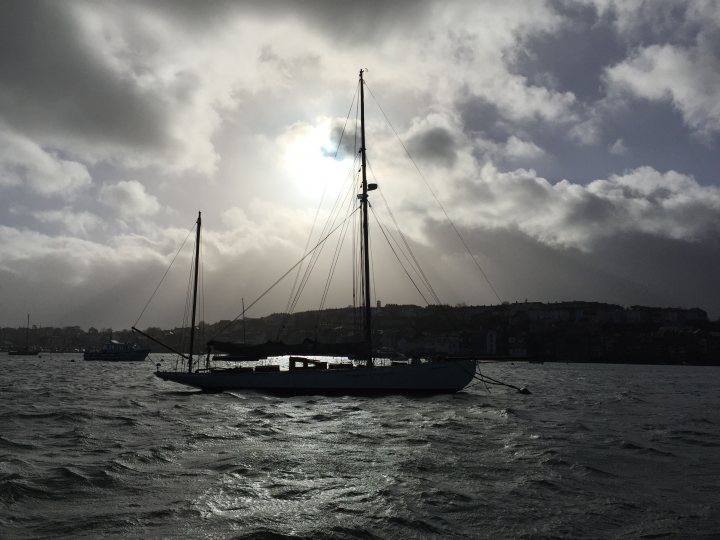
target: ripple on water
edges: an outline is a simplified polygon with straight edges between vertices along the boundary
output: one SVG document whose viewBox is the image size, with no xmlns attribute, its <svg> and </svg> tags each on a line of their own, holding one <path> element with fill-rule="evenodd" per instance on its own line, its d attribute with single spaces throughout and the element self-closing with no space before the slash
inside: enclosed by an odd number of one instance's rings
<svg viewBox="0 0 720 540">
<path fill-rule="evenodd" d="M 629 537 L 668 534 L 680 537 L 710 537 L 717 527 L 708 509 L 718 505 L 716 473 L 720 466 L 716 389 L 720 384 L 720 371 L 688 367 L 682 380 L 670 377 L 670 367 L 496 364 L 483 368 L 495 377 L 538 390 L 529 397 L 500 391 L 489 394 L 480 386 L 458 395 L 420 398 L 304 397 L 281 399 L 249 393 L 209 394 L 178 390 L 152 377 L 150 366 L 92 366 L 60 359 L 44 361 L 42 371 L 14 363 L 5 371 L 14 383 L 2 388 L 0 451 L 0 537 L 171 538 L 223 537 L 362 538 L 455 537 Z M 644 383 L 634 384 L 628 370 Z"/>
</svg>

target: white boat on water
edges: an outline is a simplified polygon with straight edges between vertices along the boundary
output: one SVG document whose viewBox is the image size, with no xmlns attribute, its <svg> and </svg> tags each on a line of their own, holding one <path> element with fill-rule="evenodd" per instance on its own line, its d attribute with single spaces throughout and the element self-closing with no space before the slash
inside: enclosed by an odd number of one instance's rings
<svg viewBox="0 0 720 540">
<path fill-rule="evenodd" d="M 157 369 L 156 376 L 165 381 L 174 382 L 208 391 L 247 390 L 286 394 L 426 394 L 453 393 L 461 390 L 472 381 L 476 373 L 476 359 L 416 358 L 402 362 L 376 361 L 373 344 L 370 284 L 370 260 L 368 234 L 368 193 L 378 187 L 367 182 L 366 167 L 363 70 L 359 82 L 360 108 L 360 130 L 361 192 L 357 196 L 361 218 L 361 258 L 363 313 L 362 338 L 349 343 L 322 344 L 309 339 L 295 345 L 275 342 L 258 345 L 248 345 L 210 340 L 207 356 L 193 356 L 201 221 L 200 213 L 196 223 L 195 264 L 189 353 L 180 352 L 162 343 L 133 326 L 133 330 L 173 351 L 185 360 L 183 369 L 175 371 Z M 219 352 L 244 361 L 242 367 L 214 366 L 210 355 Z M 318 356 L 336 357 L 343 356 L 348 360 L 339 362 L 318 360 Z"/>
</svg>

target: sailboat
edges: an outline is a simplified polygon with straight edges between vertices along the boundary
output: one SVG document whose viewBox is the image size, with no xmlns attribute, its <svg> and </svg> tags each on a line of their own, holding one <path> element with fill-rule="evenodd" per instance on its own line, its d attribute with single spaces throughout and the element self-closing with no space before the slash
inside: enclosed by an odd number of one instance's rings
<svg viewBox="0 0 720 540">
<path fill-rule="evenodd" d="M 8 355 L 23 356 L 37 356 L 41 350 L 37 349 L 30 349 L 29 344 L 30 313 L 27 316 L 27 321 L 25 339 L 25 344 L 23 348 L 8 351 Z"/>
<path fill-rule="evenodd" d="M 361 242 L 363 287 L 363 338 L 353 342 L 325 344 L 308 338 L 298 344 L 286 344 L 279 342 L 251 345 L 211 340 L 208 344 L 208 352 L 203 368 L 201 358 L 194 357 L 194 343 L 200 240 L 202 216 L 198 214 L 196 225 L 194 280 L 189 353 L 175 350 L 133 326 L 133 330 L 176 353 L 187 361 L 187 368 L 179 371 L 162 371 L 158 368 L 155 374 L 158 378 L 208 391 L 247 390 L 278 394 L 434 394 L 459 392 L 472 381 L 476 372 L 476 360 L 469 358 L 415 358 L 402 362 L 380 362 L 374 355 L 372 324 L 368 219 L 368 193 L 376 188 L 376 184 L 368 184 L 366 170 L 363 69 L 360 73 L 360 115 L 362 192 L 356 196 L 360 200 L 361 220 Z M 224 353 L 236 360 L 255 361 L 262 359 L 278 359 L 278 362 L 251 367 L 212 367 L 210 360 L 211 351 Z M 344 357 L 346 361 L 328 362 L 317 357 Z M 279 358 L 289 357 L 286 365 Z"/>
</svg>

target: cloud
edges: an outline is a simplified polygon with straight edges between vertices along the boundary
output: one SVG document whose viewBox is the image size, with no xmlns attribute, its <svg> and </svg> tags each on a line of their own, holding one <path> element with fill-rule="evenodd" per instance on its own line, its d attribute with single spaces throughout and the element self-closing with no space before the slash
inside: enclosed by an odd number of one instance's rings
<svg viewBox="0 0 720 540">
<path fill-rule="evenodd" d="M 45 196 L 59 196 L 70 199 L 76 192 L 91 184 L 91 178 L 86 166 L 75 161 L 62 159 L 54 153 L 47 151 L 30 139 L 18 135 L 9 131 L 0 130 L 0 188 L 11 186 L 25 185 L 38 194 Z"/>
<path fill-rule="evenodd" d="M 600 240 L 623 234 L 639 233 L 677 240 L 692 242 L 710 238 L 720 233 L 720 188 L 701 186 L 691 177 L 671 171 L 662 173 L 649 167 L 641 167 L 624 174 L 594 181 L 586 186 L 572 183 L 566 180 L 553 184 L 538 176 L 531 170 L 520 169 L 510 172 L 501 172 L 491 164 L 485 164 L 477 178 L 463 182 L 462 193 L 474 193 L 475 197 L 466 199 L 472 206 L 463 205 L 462 223 L 467 226 L 516 229 L 548 245 L 591 251 Z"/>
<path fill-rule="evenodd" d="M 1 29 L 4 41 L 0 51 L 0 67 L 4 75 L 0 83 L 0 105 L 5 122 L 15 131 L 88 162 L 120 163 L 128 167 L 154 167 L 167 172 L 194 171 L 208 175 L 216 170 L 218 157 L 211 139 L 221 123 L 220 112 L 235 105 L 237 97 L 235 91 L 243 74 L 238 59 L 248 56 L 234 54 L 245 45 L 232 35 L 243 35 L 243 31 L 234 24 L 226 24 L 209 38 L 204 38 L 202 29 L 172 25 L 172 20 L 143 4 L 126 4 L 121 10 L 109 3 L 73 2 L 65 5 L 17 3 L 3 10 Z M 193 40 L 193 47 L 181 47 L 189 39 Z"/>
<path fill-rule="evenodd" d="M 457 139 L 456 135 L 459 131 L 455 120 L 451 120 L 439 114 L 433 114 L 421 119 L 417 119 L 406 134 L 407 146 L 411 154 L 430 164 L 435 164 L 451 168 L 457 160 L 457 152 L 461 139 Z"/>
<path fill-rule="evenodd" d="M 693 42 L 699 37 L 701 41 L 713 35 L 720 21 L 720 13 L 714 0 L 698 0 L 691 2 L 679 0 L 589 0 L 588 4 L 593 5 L 601 15 L 610 19 L 621 37 L 634 46 L 646 46 L 650 44 Z"/>
<path fill-rule="evenodd" d="M 644 246 L 653 244 L 653 260 L 687 281 L 688 271 L 670 257 L 712 263 L 717 252 L 719 159 L 710 143 L 717 133 L 717 8 L 714 2 L 588 0 L 579 3 L 518 1 L 398 2 L 251 2 L 129 1 L 122 4 L 77 0 L 63 3 L 16 2 L 4 7 L 0 23 L 0 227 L 0 282 L 11 283 L 15 300 L 36 295 L 57 303 L 57 319 L 101 324 L 109 305 L 122 305 L 111 324 L 126 324 L 127 305 L 142 305 L 137 283 L 153 283 L 187 232 L 185 220 L 202 207 L 208 290 L 224 314 L 241 294 L 249 298 L 300 257 L 324 187 L 351 189 L 354 108 L 339 156 L 333 156 L 359 67 L 367 67 L 366 108 L 371 179 L 381 186 L 373 195 L 374 211 L 383 211 L 385 194 L 410 241 L 428 251 L 442 281 L 448 260 L 459 259 L 436 230 L 443 217 L 383 119 L 385 111 L 435 193 L 472 244 L 498 257 L 494 272 L 536 284 L 525 294 L 552 298 L 598 289 L 610 296 L 662 301 L 662 283 L 645 296 L 635 294 L 642 276 L 622 274 L 624 263 L 656 276 L 644 261 Z M 394 278 L 388 280 L 389 296 L 402 290 Z M 329 214 L 327 195 L 317 221 Z M 373 261 L 385 278 L 385 258 Z"/>
<path fill-rule="evenodd" d="M 609 148 L 609 152 L 614 155 L 623 155 L 627 153 L 628 149 L 624 142 L 622 138 L 618 138 Z"/>
<path fill-rule="evenodd" d="M 64 233 L 82 237 L 86 237 L 94 230 L 102 227 L 103 222 L 97 215 L 87 212 L 79 212 L 74 210 L 70 207 L 65 207 L 59 210 L 36 211 L 31 213 L 38 221 L 58 227 L 62 228 Z"/>
<path fill-rule="evenodd" d="M 128 181 L 121 181 L 115 184 L 103 186 L 100 190 L 99 195 L 100 200 L 106 205 L 115 209 L 123 216 L 133 216 L 153 214 L 159 211 L 161 207 L 155 196 L 147 193 L 143 184 L 134 180 Z"/>
<path fill-rule="evenodd" d="M 266 200 L 254 199 L 244 208 L 232 207 L 223 212 L 221 219 L 226 228 L 226 232 L 213 232 L 209 238 L 220 256 L 240 256 L 252 251 L 281 251 L 293 258 L 299 258 L 312 228 L 316 224 L 315 234 L 317 237 L 319 226 L 329 215 L 328 210 L 321 210 L 317 217 L 314 209 L 292 209 Z"/>
<path fill-rule="evenodd" d="M 598 240 L 591 252 L 543 243 L 519 230 L 507 228 L 462 228 L 461 232 L 503 300 L 513 301 L 534 300 L 546 302 L 576 300 L 608 302 L 624 305 L 644 305 L 686 307 L 699 307 L 709 310 L 712 318 L 720 316 L 720 304 L 708 293 L 716 280 L 714 272 L 720 262 L 720 244 L 716 241 L 705 243 L 692 243 L 632 231 Z M 447 302 L 463 301 L 483 304 L 498 303 L 483 277 L 471 262 L 458 238 L 447 224 L 428 222 L 426 230 L 434 247 L 431 258 L 422 259 L 435 262 L 425 269 L 438 293 Z"/>
<path fill-rule="evenodd" d="M 607 76 L 609 84 L 616 89 L 627 90 L 640 97 L 651 100 L 669 100 L 682 113 L 685 123 L 701 136 L 707 137 L 720 131 L 720 58 L 695 48 L 686 48 L 669 45 L 653 45 L 638 51 L 633 57 L 608 69 Z"/>
<path fill-rule="evenodd" d="M 496 163 L 511 164 L 517 165 L 535 163 L 546 155 L 544 150 L 533 142 L 524 140 L 512 134 L 505 142 L 495 142 L 490 140 L 479 138 L 474 143 L 485 159 Z"/>
<path fill-rule="evenodd" d="M 127 240 L 123 237 L 107 237 L 100 243 L 62 234 L 44 234 L 31 230 L 0 226 L 0 271 L 4 308 L 7 313 L 31 311 L 46 324 L 61 326 L 71 324 L 112 326 L 117 325 L 127 328 L 149 295 L 147 288 L 158 281 L 169 260 L 157 250 L 157 242 L 137 239 Z M 175 249 L 178 243 L 175 237 L 170 243 Z"/>
</svg>

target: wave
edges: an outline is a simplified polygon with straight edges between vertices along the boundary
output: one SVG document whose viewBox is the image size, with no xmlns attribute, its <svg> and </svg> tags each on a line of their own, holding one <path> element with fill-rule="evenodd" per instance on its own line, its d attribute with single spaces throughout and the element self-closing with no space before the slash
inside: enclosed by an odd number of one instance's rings
<svg viewBox="0 0 720 540">
<path fill-rule="evenodd" d="M 232 538 L 232 540 L 265 540 L 269 539 L 280 540 L 317 540 L 336 539 L 340 540 L 349 539 L 361 539 L 374 540 L 380 537 L 374 535 L 363 529 L 356 529 L 341 527 L 334 527 L 326 531 L 321 530 L 313 531 L 303 534 L 297 534 L 295 533 L 287 534 L 276 529 L 260 527 Z"/>
<path fill-rule="evenodd" d="M 28 499 L 43 499 L 52 498 L 52 492 L 37 485 L 26 479 L 16 478 L 0 481 L 0 501 L 9 505 Z"/>
<path fill-rule="evenodd" d="M 674 457 L 676 456 L 672 452 L 660 450 L 656 448 L 649 446 L 645 446 L 637 444 L 627 441 L 623 441 L 620 446 L 622 449 L 629 450 L 634 450 L 640 453 L 649 454 L 660 456 Z"/>
<path fill-rule="evenodd" d="M 0 435 L 0 448 L 14 450 L 35 450 L 39 447 L 36 445 L 31 443 L 21 442 L 14 441 L 10 439 Z"/>
<path fill-rule="evenodd" d="M 585 474 L 592 476 L 598 476 L 608 478 L 618 478 L 618 475 L 615 474 L 595 466 L 587 465 L 573 465 L 571 468 L 574 470 L 578 470 Z"/>
</svg>

